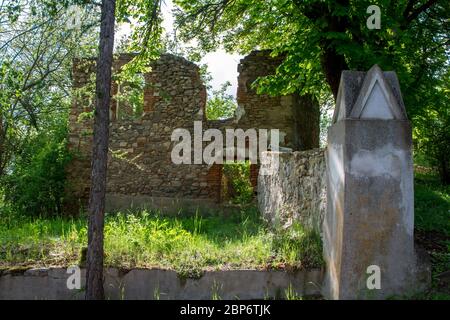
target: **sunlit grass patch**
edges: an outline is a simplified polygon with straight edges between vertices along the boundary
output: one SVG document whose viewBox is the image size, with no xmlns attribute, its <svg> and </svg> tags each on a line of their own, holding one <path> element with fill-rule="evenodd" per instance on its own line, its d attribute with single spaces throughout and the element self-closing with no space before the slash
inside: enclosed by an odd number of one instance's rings
<svg viewBox="0 0 450 320">
<path fill-rule="evenodd" d="M 321 256 L 322 251 L 319 237 L 296 226 L 288 230 L 270 231 L 260 219 L 258 212 L 254 209 L 249 209 L 228 216 L 214 215 L 203 217 L 198 215 L 190 217 L 168 217 L 145 211 L 123 214 L 107 215 L 105 222 L 105 265 L 126 268 L 160 268 L 177 270 L 183 276 L 196 277 L 206 270 L 241 269 L 297 269 L 322 266 Z M 39 219 L 2 217 L 0 228 L 0 266 L 6 268 L 19 265 L 26 266 L 65 266 L 82 263 L 81 253 L 87 242 L 87 227 L 85 218 L 70 219 L 58 218 Z"/>
</svg>

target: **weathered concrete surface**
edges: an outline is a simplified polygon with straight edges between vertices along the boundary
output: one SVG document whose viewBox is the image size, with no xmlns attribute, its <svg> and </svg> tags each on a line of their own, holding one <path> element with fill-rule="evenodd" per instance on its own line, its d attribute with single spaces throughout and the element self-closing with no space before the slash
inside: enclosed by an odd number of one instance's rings
<svg viewBox="0 0 450 320">
<path fill-rule="evenodd" d="M 312 149 L 314 150 L 295 152 L 266 152 L 262 153 L 262 163 L 267 166 L 273 174 L 269 175 L 260 174 L 258 178 L 258 202 L 260 211 L 263 216 L 271 225 L 288 227 L 295 222 L 299 222 L 308 229 L 312 229 L 320 233 L 323 219 L 326 209 L 326 176 L 324 150 L 320 149 Z"/>
<path fill-rule="evenodd" d="M 370 70 L 366 78 L 361 78 L 361 72 L 355 72 L 353 79 L 349 73 L 343 74 L 336 112 L 340 114 L 334 117 L 336 122 L 329 128 L 327 153 L 328 207 L 323 227 L 324 247 L 324 254 L 327 265 L 324 287 L 324 296 L 334 299 L 383 298 L 396 294 L 406 294 L 421 290 L 430 282 L 430 268 L 416 257 L 414 245 L 414 209 L 412 145 L 411 127 L 405 116 L 403 102 L 392 92 L 399 92 L 399 88 L 390 89 L 397 81 L 387 81 L 378 68 Z M 381 288 L 369 290 L 367 286 L 368 273 L 367 268 L 372 265 L 379 266 L 381 271 Z M 356 100 L 351 96 L 359 94 L 355 83 L 359 83 L 366 92 L 360 92 L 355 105 L 359 110 L 352 110 L 347 105 Z M 396 103 L 392 106 L 392 99 L 396 99 Z M 392 77 L 392 72 L 386 76 Z M 375 119 L 376 115 L 382 119 Z"/>
<path fill-rule="evenodd" d="M 105 294 L 107 299 L 145 300 L 158 299 L 191 299 L 196 300 L 211 299 L 215 296 L 224 299 L 249 299 L 284 298 L 286 289 L 290 286 L 300 295 L 319 295 L 323 272 L 319 270 L 300 271 L 295 273 L 288 273 L 281 271 L 263 271 L 251 270 L 217 271 L 206 272 L 200 279 L 180 279 L 175 271 L 152 269 L 134 269 L 126 273 L 122 272 L 117 269 L 112 268 L 105 271 Z M 28 299 L 37 300 L 52 299 L 71 300 L 84 298 L 84 292 L 80 290 L 71 290 L 67 289 L 66 283 L 69 276 L 63 268 L 29 270 L 20 274 L 7 273 L 0 276 L 0 300 L 11 299 Z M 85 270 L 82 270 L 81 284 L 83 288 L 85 281 Z"/>
</svg>

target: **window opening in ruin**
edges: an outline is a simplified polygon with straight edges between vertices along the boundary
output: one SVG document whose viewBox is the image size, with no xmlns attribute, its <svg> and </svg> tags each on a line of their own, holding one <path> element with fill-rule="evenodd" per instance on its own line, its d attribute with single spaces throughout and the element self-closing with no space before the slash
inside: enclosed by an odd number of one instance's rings
<svg viewBox="0 0 450 320">
<path fill-rule="evenodd" d="M 137 73 L 132 76 L 131 79 L 118 83 L 117 88 L 117 94 L 115 98 L 116 108 L 116 118 L 119 120 L 129 120 L 138 119 L 143 115 L 144 100 L 145 78 L 143 74 Z"/>
<path fill-rule="evenodd" d="M 213 90 L 208 94 L 206 106 L 206 118 L 209 120 L 222 120 L 232 118 L 234 117 L 234 113 L 237 108 L 237 104 L 236 100 L 234 96 L 228 93 L 228 88 L 231 87 L 231 83 L 228 81 L 221 85 L 220 90 Z"/>
<path fill-rule="evenodd" d="M 225 162 L 222 167 L 221 198 L 222 202 L 229 202 L 235 204 L 246 204 L 251 202 L 254 197 L 254 189 L 251 182 L 250 173 L 251 163 L 248 161 L 232 162 Z"/>
</svg>

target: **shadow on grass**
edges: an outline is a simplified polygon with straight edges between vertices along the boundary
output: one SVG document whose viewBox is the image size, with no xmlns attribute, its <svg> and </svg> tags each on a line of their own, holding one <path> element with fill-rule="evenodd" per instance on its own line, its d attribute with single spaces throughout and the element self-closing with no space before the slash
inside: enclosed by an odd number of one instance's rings
<svg viewBox="0 0 450 320">
<path fill-rule="evenodd" d="M 164 216 L 157 212 L 140 211 L 112 214 L 108 214 L 105 219 L 105 266 L 131 268 L 136 267 L 173 269 L 190 276 L 206 269 L 283 269 L 292 270 L 322 266 L 322 250 L 320 238 L 305 231 L 301 226 L 288 230 L 273 231 L 268 229 L 256 208 L 247 208 L 226 215 L 214 214 L 206 216 Z M 41 266 L 55 265 L 64 266 L 81 263 L 82 253 L 87 243 L 87 217 L 69 218 L 56 217 L 48 218 L 39 218 L 3 216 L 4 223 L 0 224 L 0 267 L 8 267 L 20 265 Z"/>
<path fill-rule="evenodd" d="M 448 274 L 450 270 L 450 186 L 445 186 L 441 185 L 438 177 L 433 171 L 428 170 L 427 172 L 415 172 L 415 241 L 426 250 L 430 256 L 432 272 L 432 286 L 428 291 L 416 296 L 408 297 L 411 299 L 450 300 L 450 277 Z"/>
</svg>

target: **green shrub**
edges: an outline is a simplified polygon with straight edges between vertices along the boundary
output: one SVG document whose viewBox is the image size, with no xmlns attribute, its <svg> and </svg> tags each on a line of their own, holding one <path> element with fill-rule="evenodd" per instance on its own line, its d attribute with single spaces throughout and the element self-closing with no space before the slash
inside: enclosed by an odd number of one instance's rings
<svg viewBox="0 0 450 320">
<path fill-rule="evenodd" d="M 426 232 L 438 232 L 443 234 L 450 235 L 450 186 L 444 186 L 440 183 L 439 178 L 435 172 L 429 172 L 419 173 L 417 169 L 415 175 L 414 195 L 415 199 L 414 203 L 415 223 L 415 227 L 419 230 Z"/>
<path fill-rule="evenodd" d="M 244 204 L 252 202 L 253 197 L 253 188 L 251 184 L 250 177 L 250 161 L 234 163 L 225 163 L 223 166 L 223 173 L 227 180 L 226 191 L 227 195 L 233 203 L 240 204 Z"/>
<path fill-rule="evenodd" d="M 237 107 L 235 99 L 232 95 L 227 94 L 228 87 L 230 87 L 231 83 L 227 81 L 222 85 L 220 90 L 213 91 L 212 95 L 208 97 L 206 108 L 206 116 L 208 120 L 218 120 L 223 119 L 232 118 Z"/>
<path fill-rule="evenodd" d="M 35 133 L 24 147 L 20 154 L 17 155 L 12 164 L 8 169 L 7 173 L 2 179 L 4 199 L 5 205 L 9 206 L 15 213 L 32 216 L 44 216 L 59 215 L 63 213 L 62 205 L 64 197 L 66 177 L 65 170 L 65 166 L 70 159 L 70 155 L 67 148 L 66 136 L 67 134 L 66 126 L 57 125 L 56 128 Z"/>
<path fill-rule="evenodd" d="M 450 185 L 450 132 L 449 128 L 450 124 L 450 108 L 448 108 L 450 101 L 450 89 L 449 85 L 450 75 L 450 71 L 447 71 L 439 81 L 439 85 L 429 90 L 426 97 L 427 103 L 412 119 L 414 125 L 413 132 L 416 153 L 418 153 L 431 165 L 437 169 L 442 185 Z"/>
</svg>

